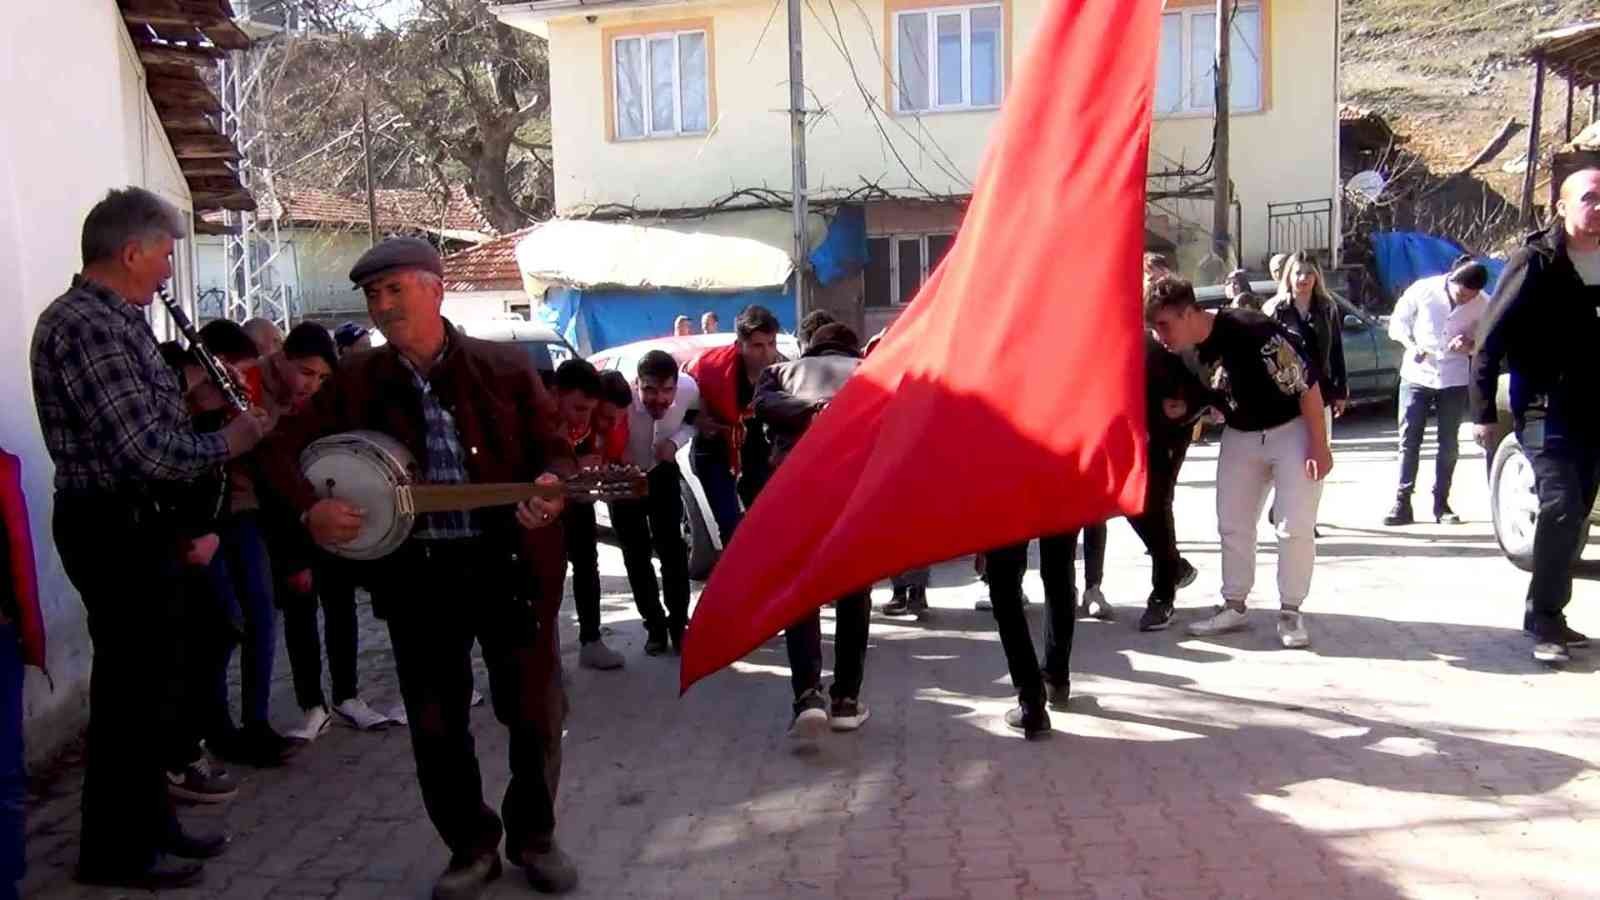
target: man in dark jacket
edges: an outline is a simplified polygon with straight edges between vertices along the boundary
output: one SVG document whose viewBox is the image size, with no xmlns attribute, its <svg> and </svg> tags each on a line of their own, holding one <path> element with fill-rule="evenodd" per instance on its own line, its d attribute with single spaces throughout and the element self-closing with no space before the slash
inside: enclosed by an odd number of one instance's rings
<svg viewBox="0 0 1600 900">
<path fill-rule="evenodd" d="M 435 900 L 471 900 L 500 874 L 502 833 L 508 859 L 524 868 L 536 890 L 559 893 L 577 885 L 577 870 L 553 840 L 564 698 L 561 686 L 556 624 L 565 574 L 560 500 L 533 499 L 514 508 L 422 514 L 404 546 L 368 566 L 375 611 L 387 620 L 425 808 L 453 856 L 433 890 Z M 338 499 L 320 498 L 298 469 L 299 454 L 314 439 L 343 430 L 371 429 L 395 438 L 415 456 L 420 481 L 433 484 L 529 482 L 553 484 L 574 468 L 571 448 L 556 428 L 556 409 L 534 371 L 516 349 L 467 337 L 442 318 L 442 264 L 432 246 L 413 238 L 391 238 L 365 253 L 349 274 L 365 294 L 369 310 L 388 345 L 348 356 L 307 409 L 284 419 L 259 453 L 267 487 L 295 507 L 317 543 L 332 547 L 358 536 L 364 511 Z M 499 818 L 486 804 L 468 716 L 472 688 L 471 649 L 475 640 L 482 646 L 495 716 L 510 730 L 510 779 Z"/>
<path fill-rule="evenodd" d="M 1550 663 L 1568 660 L 1570 647 L 1587 645 L 1587 637 L 1567 626 L 1564 611 L 1573 590 L 1570 568 L 1583 540 L 1600 485 L 1600 422 L 1591 409 L 1600 391 L 1600 370 L 1591 359 L 1600 338 L 1600 168 L 1586 168 L 1570 175 L 1563 183 L 1557 207 L 1559 222 L 1533 235 L 1511 256 L 1479 329 L 1469 393 L 1476 438 L 1488 451 L 1497 417 L 1496 392 L 1502 370 L 1510 374 L 1510 405 L 1517 436 L 1535 471 L 1539 508 L 1533 551 L 1533 572 L 1526 599 L 1524 627 L 1535 638 L 1534 659 Z"/>
<path fill-rule="evenodd" d="M 867 644 L 871 585 L 836 601 L 835 680 L 830 690 L 831 705 L 822 698 L 820 611 L 813 611 L 785 630 L 795 702 L 789 735 L 799 741 L 814 741 L 829 727 L 836 731 L 855 731 L 868 719 L 869 709 L 859 701 Z M 845 325 L 834 322 L 815 331 L 801 359 L 766 368 L 757 384 L 753 400 L 754 415 L 766 425 L 772 446 L 772 465 L 775 470 L 804 434 L 817 414 L 827 406 L 862 362 L 859 338 Z"/>
</svg>

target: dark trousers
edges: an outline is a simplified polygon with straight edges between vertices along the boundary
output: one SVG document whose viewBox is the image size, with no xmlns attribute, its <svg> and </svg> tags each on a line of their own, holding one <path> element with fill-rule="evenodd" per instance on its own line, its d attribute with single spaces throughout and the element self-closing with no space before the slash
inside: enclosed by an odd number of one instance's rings
<svg viewBox="0 0 1600 900">
<path fill-rule="evenodd" d="M 1420 453 L 1428 417 L 1432 412 L 1437 418 L 1438 445 L 1434 484 L 1435 505 L 1447 502 L 1459 453 L 1459 431 L 1468 400 L 1468 390 L 1466 386 L 1435 389 L 1402 381 L 1399 388 L 1400 471 L 1397 495 L 1399 499 L 1409 501 L 1416 484 L 1420 463 Z"/>
<path fill-rule="evenodd" d="M 993 612 L 1010 674 L 1020 700 L 1029 706 L 1044 702 L 1044 683 L 1066 684 L 1070 676 L 1070 657 L 1075 625 L 1076 603 L 1074 563 L 1079 532 L 1071 532 L 1040 539 L 1040 574 L 1045 586 L 1046 626 L 1045 660 L 1042 668 L 1035 653 L 1022 602 L 1022 580 L 1027 568 L 1027 542 L 999 548 L 987 553 L 986 572 Z"/>
<path fill-rule="evenodd" d="M 1152 562 L 1152 602 L 1171 603 L 1175 601 L 1181 558 L 1177 547 L 1173 509 L 1179 470 L 1187 451 L 1188 440 L 1165 442 L 1153 435 L 1149 447 L 1149 462 L 1145 508 L 1142 514 L 1128 518 L 1129 523 L 1149 552 Z"/>
<path fill-rule="evenodd" d="M 1528 590 L 1524 626 L 1539 637 L 1553 637 L 1565 624 L 1564 610 L 1572 594 L 1572 567 L 1589 524 L 1589 517 L 1600 488 L 1600 446 L 1585 446 L 1571 441 L 1547 442 L 1526 427 L 1518 434 L 1535 472 L 1539 502 L 1539 514 L 1533 545 L 1533 573 Z"/>
<path fill-rule="evenodd" d="M 243 615 L 244 632 L 240 648 L 241 686 L 241 722 L 247 726 L 265 727 L 268 723 L 270 690 L 277 645 L 277 625 L 272 566 L 258 518 L 253 511 L 231 516 L 218 525 L 219 547 L 210 567 L 213 590 L 221 594 L 230 591 Z M 234 648 L 230 642 L 218 676 L 226 710 L 226 674 Z"/>
<path fill-rule="evenodd" d="M 0 624 L 0 900 L 14 900 L 19 896 L 17 886 L 25 872 L 25 826 L 26 772 L 24 764 L 23 721 L 23 693 L 24 671 L 17 631 L 13 624 Z"/>
<path fill-rule="evenodd" d="M 164 763 L 169 770 L 178 771 L 201 757 L 201 741 L 225 739 L 235 728 L 230 710 L 227 674 L 229 663 L 240 640 L 240 633 L 223 603 L 218 602 L 213 569 L 185 568 L 183 577 L 186 600 L 182 608 L 179 639 L 183 642 L 180 677 L 186 688 L 177 721 L 161 736 L 165 746 Z"/>
<path fill-rule="evenodd" d="M 149 868 L 178 830 L 163 771 L 163 743 L 156 737 L 177 728 L 181 703 L 183 593 L 173 532 L 117 499 L 85 498 L 57 494 L 52 532 L 65 569 L 85 605 L 93 654 L 79 864 L 82 869 L 99 873 L 135 873 Z"/>
<path fill-rule="evenodd" d="M 743 516 L 739 487 L 728 461 L 729 450 L 725 441 L 715 440 L 704 442 L 697 436 L 693 441 L 691 449 L 691 469 L 704 490 L 719 532 L 722 545 L 726 547 Z"/>
<path fill-rule="evenodd" d="M 296 700 L 302 711 L 328 705 L 322 687 L 322 667 L 323 641 L 318 629 L 317 610 L 322 609 L 333 706 L 358 696 L 357 668 L 358 636 L 355 577 L 350 564 L 330 555 L 320 557 L 313 566 L 313 591 L 308 594 L 296 593 L 280 582 L 285 642 L 293 677 Z"/>
<path fill-rule="evenodd" d="M 478 541 L 436 542 L 430 545 L 415 541 L 399 550 L 374 590 L 381 595 L 394 652 L 396 670 L 409 723 L 419 784 L 428 815 L 452 853 L 466 858 L 495 850 L 504 832 L 507 855 L 515 860 L 524 850 L 545 850 L 553 836 L 561 757 L 561 724 L 566 712 L 554 631 L 542 629 L 530 604 L 514 590 L 513 562 L 483 550 Z M 510 779 L 498 818 L 484 802 L 482 780 L 469 721 L 469 706 L 473 683 L 470 649 L 477 640 L 489 675 L 490 697 L 496 719 L 508 728 Z"/>
<path fill-rule="evenodd" d="M 571 566 L 574 602 L 579 624 L 579 638 L 581 645 L 600 640 L 600 600 L 601 590 L 598 563 L 596 518 L 593 503 L 574 503 L 567 504 L 563 516 L 563 529 L 568 559 Z"/>
<path fill-rule="evenodd" d="M 836 623 L 834 680 L 830 689 L 831 698 L 837 699 L 858 699 L 863 679 L 871 610 L 870 591 L 861 591 L 841 597 L 835 604 Z M 784 630 L 794 695 L 797 701 L 801 695 L 820 686 L 822 670 L 822 655 L 820 610 L 814 610 Z"/>
<path fill-rule="evenodd" d="M 931 578 L 931 567 L 926 567 L 905 571 L 892 577 L 891 582 L 895 591 L 902 591 L 912 589 L 925 589 L 929 586 Z"/>
<path fill-rule="evenodd" d="M 687 621 L 689 601 L 688 551 L 680 529 L 683 514 L 679 470 L 676 463 L 659 463 L 648 475 L 649 496 L 642 500 L 618 501 L 611 504 L 612 523 L 622 549 L 627 576 L 640 616 L 648 630 L 658 631 L 664 628 L 682 629 Z M 659 584 L 651 559 L 652 551 L 661 559 L 661 580 Z M 664 613 L 660 602 L 664 592 L 666 607 Z"/>
</svg>

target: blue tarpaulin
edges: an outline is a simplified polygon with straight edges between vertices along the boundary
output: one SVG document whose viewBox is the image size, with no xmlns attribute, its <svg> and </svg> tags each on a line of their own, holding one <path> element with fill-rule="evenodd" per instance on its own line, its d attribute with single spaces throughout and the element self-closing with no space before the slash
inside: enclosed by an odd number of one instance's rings
<svg viewBox="0 0 1600 900">
<path fill-rule="evenodd" d="M 1378 232 L 1372 237 L 1380 283 L 1387 294 L 1396 299 L 1414 282 L 1422 278 L 1447 273 L 1453 261 L 1465 252 L 1458 244 L 1445 238 L 1413 232 Z M 1484 264 L 1489 271 L 1488 291 L 1492 291 L 1505 265 L 1504 261 L 1479 256 L 1478 261 Z"/>
<path fill-rule="evenodd" d="M 808 260 L 819 283 L 826 285 L 859 271 L 867 263 L 868 247 L 864 208 L 846 205 L 839 208 L 830 223 L 823 241 L 811 253 Z"/>
<path fill-rule="evenodd" d="M 671 335 L 674 320 L 680 315 L 689 316 L 698 327 L 702 313 L 715 312 L 725 330 L 731 330 L 738 313 L 750 304 L 759 304 L 773 311 L 786 332 L 795 329 L 793 297 L 787 288 L 760 289 L 733 293 L 716 293 L 670 290 L 552 288 L 547 292 L 545 303 L 535 311 L 535 317 L 561 334 L 584 355 L 635 341 Z"/>
</svg>

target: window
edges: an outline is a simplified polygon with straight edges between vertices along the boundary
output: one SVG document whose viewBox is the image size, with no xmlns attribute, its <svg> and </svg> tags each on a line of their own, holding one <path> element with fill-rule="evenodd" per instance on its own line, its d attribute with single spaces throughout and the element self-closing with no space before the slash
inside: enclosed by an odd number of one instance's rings
<svg viewBox="0 0 1600 900">
<path fill-rule="evenodd" d="M 619 37 L 612 42 L 615 116 L 615 135 L 619 140 L 706 133 L 709 128 L 709 72 L 707 32 L 700 30 Z"/>
<path fill-rule="evenodd" d="M 1002 8 L 999 4 L 902 12 L 895 14 L 896 108 L 899 112 L 932 111 L 997 107 L 1003 92 L 1003 61 Z"/>
<path fill-rule="evenodd" d="M 1157 115 L 1188 115 L 1209 114 L 1214 110 L 1216 13 L 1213 7 L 1205 6 L 1168 12 L 1163 15 L 1155 104 Z M 1262 51 L 1262 15 L 1259 5 L 1240 5 L 1235 9 L 1230 44 L 1230 109 L 1236 113 L 1262 110 L 1264 100 L 1263 81 L 1265 69 Z"/>
<path fill-rule="evenodd" d="M 874 236 L 868 240 L 868 260 L 865 268 L 864 303 L 866 307 L 895 307 L 910 303 L 948 251 L 954 240 L 954 234 Z"/>
</svg>

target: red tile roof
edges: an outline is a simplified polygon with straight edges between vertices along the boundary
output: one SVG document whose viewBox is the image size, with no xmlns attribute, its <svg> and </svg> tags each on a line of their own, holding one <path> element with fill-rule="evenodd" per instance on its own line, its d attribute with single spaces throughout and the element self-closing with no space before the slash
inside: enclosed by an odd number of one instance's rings
<svg viewBox="0 0 1600 900">
<path fill-rule="evenodd" d="M 409 189 L 377 189 L 374 196 L 379 228 L 386 232 L 413 230 L 443 233 L 463 239 L 473 236 L 493 236 L 496 232 L 463 187 L 455 186 L 446 200 L 438 191 Z M 280 184 L 275 196 L 270 195 L 264 200 L 260 214 L 264 217 L 275 213 L 280 225 L 301 224 L 316 226 L 364 227 L 368 220 L 365 194 L 343 194 L 316 187 Z"/>
<path fill-rule="evenodd" d="M 530 226 L 443 258 L 446 291 L 518 290 L 523 286 L 522 275 L 515 256 L 515 248 L 520 239 L 533 231 L 536 226 Z"/>
</svg>

